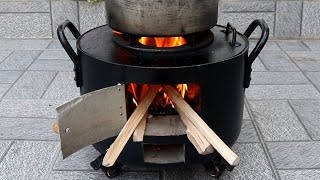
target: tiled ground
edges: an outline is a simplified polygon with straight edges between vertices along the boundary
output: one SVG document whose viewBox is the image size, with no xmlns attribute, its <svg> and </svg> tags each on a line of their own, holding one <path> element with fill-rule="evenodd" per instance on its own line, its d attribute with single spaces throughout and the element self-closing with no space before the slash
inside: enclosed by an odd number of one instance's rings
<svg viewBox="0 0 320 180">
<path fill-rule="evenodd" d="M 320 41 L 315 40 L 291 41 L 270 41 L 253 66 L 252 85 L 246 92 L 245 112 L 242 131 L 237 143 L 233 148 L 242 158 L 241 164 L 231 172 L 225 172 L 221 179 L 276 179 L 280 180 L 311 179 L 320 179 L 320 45 Z M 56 117 L 55 107 L 78 96 L 79 92 L 73 80 L 73 65 L 57 40 L 0 40 L 0 180 L 23 179 L 79 179 L 83 180 L 96 179 L 108 179 L 102 172 L 92 170 L 88 163 L 99 155 L 92 147 L 88 147 L 63 161 L 59 148 L 58 136 L 52 133 L 52 125 Z M 153 169 L 144 169 L 133 167 L 127 167 L 122 175 L 115 179 L 177 179 L 181 180 L 192 179 L 212 179 L 201 165 L 161 170 Z"/>
</svg>

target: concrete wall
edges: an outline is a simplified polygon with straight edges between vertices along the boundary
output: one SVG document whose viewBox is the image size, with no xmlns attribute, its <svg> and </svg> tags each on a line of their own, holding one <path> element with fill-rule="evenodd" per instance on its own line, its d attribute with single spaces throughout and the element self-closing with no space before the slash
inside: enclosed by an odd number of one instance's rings
<svg viewBox="0 0 320 180">
<path fill-rule="evenodd" d="M 61 1 L 37 0 L 0 0 L 0 38 L 49 38 L 56 37 L 56 28 L 63 20 L 68 19 L 75 23 L 82 33 L 92 28 L 106 23 L 104 4 L 103 2 L 92 4 L 82 1 L 75 1 L 65 0 Z M 264 18 L 271 28 L 271 33 L 272 37 L 286 39 L 295 38 L 320 38 L 320 0 L 297 0 L 293 1 L 287 0 L 220 0 L 219 23 L 223 25 L 230 21 L 241 33 L 249 25 L 251 21 L 257 18 Z"/>
</svg>

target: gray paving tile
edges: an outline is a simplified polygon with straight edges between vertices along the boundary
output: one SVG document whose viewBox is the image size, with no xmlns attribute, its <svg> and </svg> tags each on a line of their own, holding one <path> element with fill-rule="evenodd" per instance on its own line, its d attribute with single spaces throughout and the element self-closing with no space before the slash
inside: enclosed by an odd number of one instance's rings
<svg viewBox="0 0 320 180">
<path fill-rule="evenodd" d="M 281 50 L 277 43 L 276 42 L 276 41 L 269 40 L 266 44 L 263 49 L 265 51 L 281 51 Z M 249 47 L 250 50 L 254 50 L 253 49 L 256 45 L 258 41 L 256 40 L 250 40 Z"/>
<path fill-rule="evenodd" d="M 62 158 L 62 154 L 60 153 L 58 158 L 53 168 L 55 170 L 61 170 L 65 171 L 70 170 L 92 170 L 92 167 L 90 166 L 90 162 L 96 159 L 100 154 L 98 151 L 93 148 L 93 146 L 89 146 L 79 151 L 67 158 L 63 160 Z"/>
<path fill-rule="evenodd" d="M 305 40 L 303 41 L 311 50 L 316 51 L 320 51 L 320 40 Z"/>
<path fill-rule="evenodd" d="M 319 180 L 320 178 L 320 170 L 279 170 L 278 172 L 281 179 L 284 180 L 295 180 L 299 179 L 310 180 Z"/>
<path fill-rule="evenodd" d="M 13 51 L 11 50 L 0 50 L 0 63 L 8 57 Z"/>
<path fill-rule="evenodd" d="M 237 142 L 259 142 L 259 140 L 255 129 L 253 125 L 252 121 L 243 121 L 242 126 L 241 132 L 239 137 L 238 138 Z"/>
<path fill-rule="evenodd" d="M 0 13 L 0 38 L 52 38 L 51 19 L 50 13 Z"/>
<path fill-rule="evenodd" d="M 80 31 L 84 33 L 85 32 L 93 28 L 103 25 L 107 23 L 106 16 L 106 12 L 105 3 L 104 1 L 93 4 L 94 3 L 82 2 L 80 0 L 79 5 L 79 13 L 80 27 Z"/>
<path fill-rule="evenodd" d="M 320 12 L 319 10 L 320 6 L 320 2 L 318 1 L 304 1 L 303 8 L 303 16 L 302 21 L 301 36 L 304 37 L 320 37 L 320 29 L 317 27 L 320 27 L 320 21 L 319 16 L 320 18 Z"/>
<path fill-rule="evenodd" d="M 19 50 L 43 50 L 50 44 L 51 40 L 51 39 L 13 39 L 0 39 L 0 49 L 4 49 Z"/>
<path fill-rule="evenodd" d="M 320 61 L 296 61 L 296 63 L 301 70 L 304 71 L 308 72 L 309 71 L 320 71 Z"/>
<path fill-rule="evenodd" d="M 109 180 L 109 179 L 104 173 L 100 172 L 95 172 L 77 171 L 52 171 L 49 180 L 58 180 L 56 179 L 63 180 Z M 114 180 L 126 179 L 131 180 L 158 180 L 159 178 L 159 173 L 157 172 L 125 172 L 121 174 L 119 176 L 111 179 Z"/>
<path fill-rule="evenodd" d="M 13 83 L 20 77 L 23 72 L 24 71 L 0 71 L 0 83 Z"/>
<path fill-rule="evenodd" d="M 57 120 L 53 119 L 33 118 L 0 118 L 0 127 L 1 131 L 0 135 L 0 139 L 11 139 L 32 140 L 59 140 L 58 135 L 54 134 L 53 129 L 52 131 L 53 123 Z"/>
<path fill-rule="evenodd" d="M 34 51 L 23 50 L 19 51 L 16 51 L 12 53 L 9 57 L 0 64 L 0 70 L 26 70 L 31 63 L 36 59 L 41 52 L 42 51 Z"/>
<path fill-rule="evenodd" d="M 68 60 L 70 59 L 66 52 L 63 50 L 44 50 L 38 58 L 39 59 L 45 59 L 43 60 L 52 59 L 56 60 L 59 59 L 64 59 Z"/>
<path fill-rule="evenodd" d="M 320 125 L 319 121 L 320 113 L 320 101 L 292 101 L 290 102 L 294 110 L 297 114 L 301 121 L 304 125 L 311 137 L 315 140 L 320 140 Z"/>
<path fill-rule="evenodd" d="M 258 56 L 254 62 L 253 62 L 252 66 L 252 70 L 253 72 L 258 71 L 267 71 L 266 67 L 264 66 L 259 57 Z"/>
<path fill-rule="evenodd" d="M 273 99 L 320 99 L 320 95 L 316 88 L 315 90 L 314 85 L 251 85 L 246 91 L 246 95 L 248 99 L 254 100 Z"/>
<path fill-rule="evenodd" d="M 295 61 L 320 61 L 320 51 L 287 51 L 287 54 Z"/>
<path fill-rule="evenodd" d="M 53 160 L 54 155 L 57 150 L 58 142 L 48 142 L 26 141 L 19 141 L 14 143 L 3 160 L 0 164 L 0 179 L 42 179 L 45 177 L 46 173 L 49 169 L 50 164 Z"/>
<path fill-rule="evenodd" d="M 307 51 L 311 50 L 301 41 L 297 40 L 286 40 L 282 41 L 277 41 L 278 44 L 283 51 Z"/>
<path fill-rule="evenodd" d="M 302 15 L 302 2 L 300 1 L 276 1 L 277 5 L 276 11 L 275 32 L 275 36 L 283 38 L 298 37 L 300 36 L 301 23 Z"/>
<path fill-rule="evenodd" d="M 7 13 L 11 13 L 20 12 L 18 13 L 25 12 L 50 12 L 50 6 L 49 2 L 1 2 L 0 11 L 1 12 Z"/>
<path fill-rule="evenodd" d="M 47 99 L 66 100 L 71 100 L 79 96 L 80 95 L 79 91 L 80 91 L 78 87 L 77 89 L 74 79 L 74 72 L 59 72 L 58 74 L 46 92 L 43 97 L 43 99 Z"/>
<path fill-rule="evenodd" d="M 275 2 L 263 1 L 253 1 L 241 2 L 234 1 L 230 2 L 223 2 L 222 5 L 222 12 L 270 12 L 275 10 Z"/>
<path fill-rule="evenodd" d="M 56 72 L 36 71 L 26 71 L 22 76 L 13 86 L 4 98 L 7 99 L 40 99 L 41 97 L 52 81 L 56 74 Z"/>
<path fill-rule="evenodd" d="M 312 83 L 316 86 L 319 91 L 320 89 L 320 72 L 306 72 L 307 77 L 311 80 Z"/>
<path fill-rule="evenodd" d="M 262 61 L 268 70 L 269 71 L 299 71 L 299 70 L 296 66 L 291 60 L 284 52 L 280 51 L 271 51 L 267 50 L 269 51 L 262 51 L 259 56 Z"/>
<path fill-rule="evenodd" d="M 320 142 L 269 142 L 271 143 L 267 143 L 268 148 L 273 160 L 275 165 L 277 169 L 282 169 L 303 168 L 320 168 L 320 155 L 319 157 L 320 149 Z"/>
<path fill-rule="evenodd" d="M 243 117 L 243 119 L 250 119 L 250 117 L 246 106 L 244 106 Z"/>
<path fill-rule="evenodd" d="M 2 100 L 0 103 L 0 117 L 16 117 L 29 118 L 27 117 L 34 118 L 56 118 L 56 113 L 55 108 L 63 104 L 64 102 L 65 101 L 57 100 Z"/>
<path fill-rule="evenodd" d="M 29 68 L 29 70 L 48 71 L 73 71 L 74 65 L 70 59 L 70 61 L 62 60 L 56 60 L 50 59 L 48 60 L 38 60 L 34 61 L 32 65 Z"/>
<path fill-rule="evenodd" d="M 310 83 L 306 77 L 300 72 L 252 72 L 252 79 L 251 84 L 264 84 L 275 85 L 280 84 L 284 85 L 301 84 L 310 84 Z"/>
<path fill-rule="evenodd" d="M 0 98 L 3 97 L 3 96 L 9 89 L 12 85 L 10 84 L 0 84 Z"/>
<path fill-rule="evenodd" d="M 58 49 L 62 50 L 64 49 L 61 44 L 59 40 L 58 39 L 54 39 L 47 48 L 48 49 L 55 49 L 60 50 Z M 73 48 L 74 50 L 76 47 L 76 40 L 74 40 L 70 39 L 69 42 L 70 44 Z"/>
<path fill-rule="evenodd" d="M 308 140 L 310 139 L 299 120 L 294 113 L 287 102 L 283 101 L 250 101 L 250 104 L 254 118 L 258 125 L 263 136 L 265 141 L 280 141 L 301 140 Z"/>
<path fill-rule="evenodd" d="M 10 144 L 11 144 L 12 141 L 10 141 L 0 140 L 0 158 L 2 158 L 2 157 L 7 149 L 8 149 Z"/>
</svg>

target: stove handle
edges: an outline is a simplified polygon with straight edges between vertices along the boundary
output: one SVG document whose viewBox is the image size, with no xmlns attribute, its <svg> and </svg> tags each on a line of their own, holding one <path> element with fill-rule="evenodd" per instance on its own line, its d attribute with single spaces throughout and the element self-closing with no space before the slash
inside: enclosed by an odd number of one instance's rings
<svg viewBox="0 0 320 180">
<path fill-rule="evenodd" d="M 65 32 L 65 28 L 68 28 L 76 39 L 77 39 L 80 37 L 80 33 L 77 29 L 73 23 L 68 20 L 67 20 L 62 23 L 62 24 L 58 26 L 57 31 L 58 38 L 63 47 L 73 62 L 74 64 L 75 80 L 78 88 L 79 87 L 81 86 L 80 74 L 80 63 L 78 57 L 76 53 L 73 49 L 66 37 Z"/>
<path fill-rule="evenodd" d="M 255 47 L 247 59 L 246 64 L 245 74 L 245 78 L 244 87 L 247 88 L 250 86 L 251 76 L 252 68 L 252 64 L 262 50 L 266 43 L 267 43 L 269 36 L 269 28 L 266 22 L 262 19 L 257 19 L 252 22 L 244 33 L 244 35 L 248 38 L 250 37 L 253 32 L 258 26 L 260 27 L 262 32 L 258 42 L 257 43 Z"/>
</svg>

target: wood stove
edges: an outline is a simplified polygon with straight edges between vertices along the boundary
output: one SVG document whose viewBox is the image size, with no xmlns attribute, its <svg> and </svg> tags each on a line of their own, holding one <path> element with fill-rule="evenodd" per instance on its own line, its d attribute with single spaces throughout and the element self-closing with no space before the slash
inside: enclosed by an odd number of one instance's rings
<svg viewBox="0 0 320 180">
<path fill-rule="evenodd" d="M 172 41 L 167 37 L 156 38 L 139 34 L 129 34 L 113 30 L 107 25 L 95 28 L 81 35 L 70 21 L 66 21 L 58 27 L 58 36 L 61 43 L 70 57 L 74 64 L 75 78 L 76 84 L 79 88 L 82 95 L 101 89 L 121 84 L 125 85 L 126 107 L 126 113 L 129 118 L 146 90 L 152 85 L 169 85 L 176 89 L 190 106 L 221 139 L 230 147 L 237 141 L 241 128 L 245 89 L 250 86 L 251 65 L 262 49 L 267 41 L 269 33 L 269 28 L 263 20 L 254 20 L 243 35 L 239 33 L 230 23 L 226 27 L 217 25 L 212 28 L 189 34 L 177 35 Z M 214 169 L 214 175 L 218 176 L 225 168 L 233 170 L 217 152 L 201 156 L 189 140 L 186 133 L 181 133 L 158 136 L 151 133 L 146 133 L 143 142 L 136 143 L 131 138 L 117 160 L 117 164 L 107 171 L 108 176 L 113 176 L 119 169 L 119 164 L 134 164 L 138 165 L 155 164 L 200 163 L 206 164 L 209 169 Z M 149 121 L 165 121 L 169 119 L 170 123 L 175 122 L 178 113 L 164 91 L 159 90 L 158 94 L 149 109 Z M 262 31 L 259 41 L 248 57 L 249 45 L 248 39 L 259 25 Z M 117 137 L 112 137 L 96 143 L 92 145 L 103 155 Z M 66 27 L 70 30 L 77 40 L 77 54 L 71 47 L 65 35 Z M 165 153 L 172 152 L 168 161 L 162 162 L 161 157 L 157 160 L 147 158 L 152 156 L 154 151 L 161 151 Z M 96 168 L 101 167 L 102 156 L 91 164 Z"/>
</svg>

